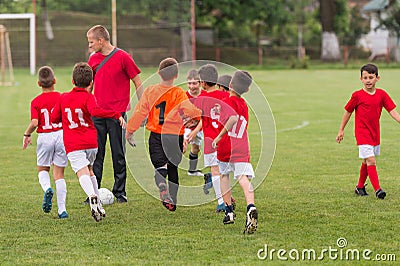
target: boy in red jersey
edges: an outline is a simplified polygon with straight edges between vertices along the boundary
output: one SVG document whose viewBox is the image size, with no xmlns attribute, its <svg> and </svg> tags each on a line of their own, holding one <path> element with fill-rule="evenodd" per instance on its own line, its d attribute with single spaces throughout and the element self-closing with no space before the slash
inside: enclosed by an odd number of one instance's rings
<svg viewBox="0 0 400 266">
<path fill-rule="evenodd" d="M 174 86 L 174 81 L 178 75 L 178 62 L 173 58 L 166 58 L 160 62 L 158 72 L 161 79 L 159 84 L 149 86 L 145 89 L 128 122 L 126 130 L 126 138 L 130 144 L 134 143 L 133 138 L 133 134 L 140 126 L 143 120 L 148 117 L 146 126 L 147 130 L 151 131 L 149 138 L 149 148 L 150 158 L 155 170 L 155 181 L 160 193 L 160 199 L 164 207 L 171 211 L 176 211 L 177 196 L 179 185 L 178 166 L 182 158 L 184 132 L 183 125 L 182 116 L 200 119 L 201 111 L 196 108 L 188 99 L 185 92 L 179 87 Z"/>
<path fill-rule="evenodd" d="M 50 115 L 54 106 L 60 98 L 60 93 L 55 91 L 54 86 L 56 82 L 53 70 L 47 66 L 42 66 L 38 72 L 38 84 L 42 89 L 42 93 L 31 101 L 31 121 L 24 134 L 23 141 L 23 149 L 26 149 L 28 145 L 32 144 L 31 134 L 36 130 L 38 134 L 37 143 L 37 161 L 39 182 L 44 192 L 44 197 L 42 205 L 43 211 L 47 213 L 51 211 L 52 207 L 52 199 L 54 192 L 51 186 L 49 171 L 52 164 L 53 166 L 53 177 L 55 181 L 59 219 L 68 218 L 68 214 L 66 210 L 66 193 L 67 195 L 66 183 L 64 179 L 64 169 L 68 164 L 68 160 L 65 151 L 63 141 L 61 124 L 50 124 Z"/>
<path fill-rule="evenodd" d="M 245 231 L 251 234 L 255 232 L 257 228 L 258 213 L 254 203 L 254 190 L 249 180 L 254 177 L 254 172 L 250 160 L 250 151 L 247 130 L 249 118 L 247 105 L 245 101 L 240 95 L 248 91 L 252 81 L 251 75 L 245 71 L 236 71 L 233 76 L 230 85 L 230 97 L 225 100 L 227 106 L 222 106 L 220 119 L 224 126 L 219 134 L 213 141 L 212 146 L 217 149 L 217 153 L 219 169 L 221 173 L 221 189 L 226 207 L 225 216 L 223 220 L 224 225 L 234 223 L 235 216 L 231 200 L 231 193 L 229 175 L 232 171 L 235 179 L 237 179 L 244 193 L 247 206 L 247 211 Z"/>
<path fill-rule="evenodd" d="M 354 110 L 355 112 L 355 136 L 359 151 L 359 157 L 362 161 L 358 183 L 355 189 L 355 193 L 360 196 L 366 196 L 368 195 L 365 189 L 365 183 L 368 176 L 373 187 L 377 198 L 384 199 L 387 193 L 380 187 L 376 166 L 376 156 L 380 155 L 380 119 L 382 108 L 385 108 L 392 118 L 400 123 L 400 114 L 394 109 L 397 107 L 385 90 L 375 87 L 380 78 L 377 66 L 371 64 L 367 64 L 361 67 L 361 75 L 360 79 L 363 84 L 363 88 L 354 92 L 345 107 L 345 110 L 336 140 L 338 144 L 344 139 L 344 130 Z"/>
<path fill-rule="evenodd" d="M 72 168 L 77 175 L 81 187 L 89 198 L 91 213 L 97 223 L 105 216 L 105 212 L 99 199 L 97 180 L 92 170 L 92 166 L 96 156 L 98 144 L 97 143 L 97 133 L 92 120 L 92 116 L 112 118 L 117 119 L 122 127 L 125 127 L 125 121 L 120 112 L 108 111 L 104 110 L 97 106 L 94 96 L 90 93 L 93 85 L 93 71 L 87 63 L 82 62 L 75 64 L 73 71 L 73 81 L 74 87 L 70 92 L 62 94 L 51 115 L 51 121 L 54 123 L 62 122 L 64 130 L 63 135 L 66 152 Z"/>
<path fill-rule="evenodd" d="M 217 150 L 212 147 L 212 141 L 218 134 L 223 127 L 219 121 L 219 110 L 222 103 L 230 95 L 225 91 L 219 90 L 216 85 L 218 78 L 218 72 L 216 67 L 211 64 L 206 64 L 199 68 L 200 83 L 203 89 L 207 92 L 206 96 L 196 98 L 195 105 L 202 110 L 202 124 L 197 126 L 194 132 L 199 131 L 201 126 L 204 134 L 204 167 L 210 167 L 212 184 L 216 196 L 217 202 L 216 213 L 225 211 L 225 205 L 222 196 L 220 186 L 220 173 L 218 168 L 217 155 Z"/>
<path fill-rule="evenodd" d="M 195 127 L 193 128 L 185 128 L 184 139 L 184 152 L 186 152 L 187 145 L 191 144 L 189 156 L 189 163 L 188 176 L 204 176 L 200 170 L 197 170 L 198 155 L 200 151 L 200 147 L 203 140 L 203 136 L 202 131 L 194 132 Z M 185 92 L 191 102 L 194 102 L 195 98 L 200 97 L 206 95 L 206 92 L 201 89 L 198 71 L 193 69 L 188 72 L 187 78 L 188 90 Z M 191 140 L 190 142 L 188 141 L 189 137 Z"/>
</svg>

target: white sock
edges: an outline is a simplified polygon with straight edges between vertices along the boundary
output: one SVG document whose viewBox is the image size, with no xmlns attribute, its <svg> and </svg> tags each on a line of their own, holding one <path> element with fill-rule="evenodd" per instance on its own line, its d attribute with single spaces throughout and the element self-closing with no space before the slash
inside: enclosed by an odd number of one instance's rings
<svg viewBox="0 0 400 266">
<path fill-rule="evenodd" d="M 92 182 L 95 194 L 99 196 L 99 193 L 97 180 L 95 175 L 94 175 L 89 178 L 91 178 L 91 182 Z"/>
<path fill-rule="evenodd" d="M 89 175 L 82 175 L 79 179 L 80 184 L 82 188 L 88 197 L 89 197 L 95 194 L 93 186 L 93 184 Z"/>
<path fill-rule="evenodd" d="M 66 211 L 66 199 L 67 189 L 65 179 L 60 179 L 55 181 L 56 189 L 57 200 L 58 210 L 58 214 L 60 214 L 65 211 Z"/>
<path fill-rule="evenodd" d="M 212 176 L 212 182 L 216 197 L 219 205 L 224 203 L 222 196 L 220 185 L 220 176 L 218 175 L 216 176 Z"/>
<path fill-rule="evenodd" d="M 44 192 L 49 188 L 51 187 L 50 180 L 50 176 L 48 171 L 43 170 L 38 173 L 39 182 Z"/>
</svg>

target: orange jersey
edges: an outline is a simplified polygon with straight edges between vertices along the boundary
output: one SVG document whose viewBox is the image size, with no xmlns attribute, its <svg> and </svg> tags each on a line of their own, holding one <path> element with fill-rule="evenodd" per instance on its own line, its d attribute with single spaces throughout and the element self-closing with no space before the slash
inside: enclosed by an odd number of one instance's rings
<svg viewBox="0 0 400 266">
<path fill-rule="evenodd" d="M 167 87 L 160 84 L 152 85 L 146 88 L 141 98 L 135 108 L 127 124 L 127 132 L 135 132 L 140 126 L 143 120 L 148 117 L 146 128 L 154 133 L 165 134 L 183 135 L 184 129 L 182 119 L 183 116 L 200 119 L 201 114 L 201 110 L 197 108 L 191 103 L 186 94 L 180 87 Z"/>
</svg>

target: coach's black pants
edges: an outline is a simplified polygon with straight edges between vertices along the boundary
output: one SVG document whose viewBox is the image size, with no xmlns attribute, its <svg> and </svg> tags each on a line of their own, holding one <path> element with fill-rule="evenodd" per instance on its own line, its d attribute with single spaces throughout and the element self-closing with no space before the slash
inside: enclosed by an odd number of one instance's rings
<svg viewBox="0 0 400 266">
<path fill-rule="evenodd" d="M 112 191 L 115 197 L 126 196 L 125 186 L 126 184 L 126 172 L 125 149 L 125 130 L 120 125 L 119 120 L 108 118 L 104 118 L 92 117 L 95 126 L 97 130 L 98 140 L 98 152 L 93 167 L 94 174 L 96 175 L 98 186 L 100 189 L 103 175 L 103 168 L 107 138 L 109 134 L 114 174 L 114 185 Z M 126 113 L 121 113 L 125 120 L 126 120 Z"/>
</svg>

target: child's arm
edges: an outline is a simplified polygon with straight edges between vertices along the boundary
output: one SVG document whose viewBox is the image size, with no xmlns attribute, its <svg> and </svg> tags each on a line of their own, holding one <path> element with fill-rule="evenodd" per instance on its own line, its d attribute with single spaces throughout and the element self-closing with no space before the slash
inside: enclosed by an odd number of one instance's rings
<svg viewBox="0 0 400 266">
<path fill-rule="evenodd" d="M 336 138 L 337 143 L 339 143 L 343 140 L 344 136 L 344 130 L 347 124 L 350 119 L 352 113 L 345 111 L 343 116 L 342 120 L 337 137 Z"/>
<path fill-rule="evenodd" d="M 230 129 L 231 130 L 235 123 L 237 123 L 238 119 L 239 119 L 237 115 L 232 115 L 234 116 L 230 116 L 223 128 L 220 132 L 218 136 L 214 139 L 212 143 L 212 147 L 215 149 L 217 146 L 218 142 L 222 139 L 223 135 L 227 133 Z"/>
<path fill-rule="evenodd" d="M 23 147 L 21 148 L 26 149 L 27 147 L 27 146 L 32 144 L 31 135 L 34 132 L 38 125 L 38 119 L 32 119 L 26 130 L 24 134 L 23 141 Z"/>
<path fill-rule="evenodd" d="M 400 123 L 400 115 L 394 108 L 393 110 L 389 112 L 389 113 L 393 119 Z"/>
</svg>

